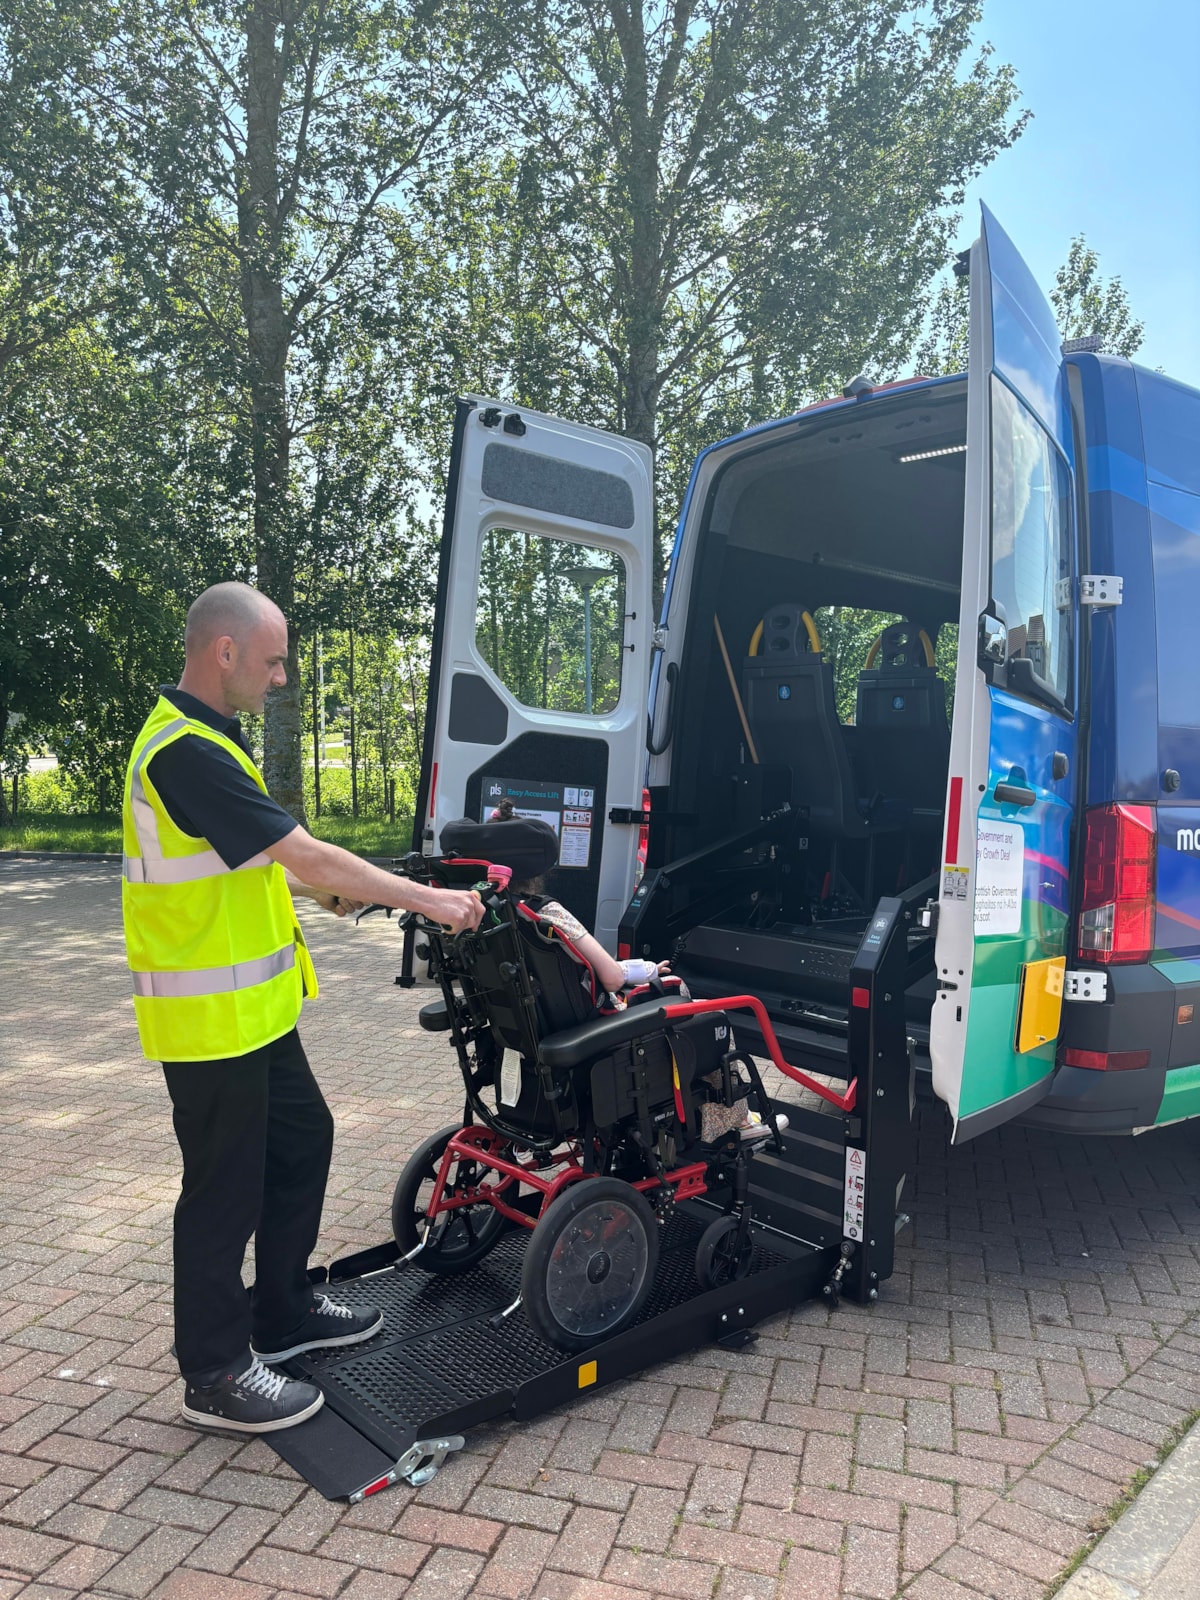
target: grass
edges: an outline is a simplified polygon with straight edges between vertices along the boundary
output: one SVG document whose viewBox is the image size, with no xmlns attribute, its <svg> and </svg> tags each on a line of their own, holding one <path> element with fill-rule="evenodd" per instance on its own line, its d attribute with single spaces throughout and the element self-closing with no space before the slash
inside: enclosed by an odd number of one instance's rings
<svg viewBox="0 0 1200 1600">
<path fill-rule="evenodd" d="M 15 824 L 0 828 L 0 852 L 7 850 L 52 852 L 121 853 L 121 829 L 119 819 L 113 816 L 30 813 L 18 817 Z M 399 856 L 407 853 L 411 844 L 412 827 L 411 818 L 398 816 L 394 825 L 385 819 L 327 816 L 310 821 L 310 831 L 316 836 L 359 854 L 373 856 Z"/>
</svg>

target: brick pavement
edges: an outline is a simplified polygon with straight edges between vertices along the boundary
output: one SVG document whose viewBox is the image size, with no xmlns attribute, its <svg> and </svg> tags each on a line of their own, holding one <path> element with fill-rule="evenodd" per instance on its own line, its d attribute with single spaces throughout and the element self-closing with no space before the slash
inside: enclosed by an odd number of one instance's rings
<svg viewBox="0 0 1200 1600">
<path fill-rule="evenodd" d="M 921 1166 L 895 1274 L 873 1309 L 805 1307 L 767 1323 L 749 1352 L 705 1350 L 528 1425 L 481 1429 L 425 1490 L 395 1489 L 355 1509 L 321 1501 L 261 1442 L 197 1434 L 178 1423 L 179 1384 L 170 1359 L 169 1225 L 177 1165 L 160 1077 L 137 1054 L 119 936 L 118 879 L 112 866 L 0 862 L 0 1600 L 85 1594 L 133 1600 L 275 1600 L 308 1595 L 350 1600 L 446 1600 L 470 1594 L 523 1600 L 633 1600 L 646 1594 L 725 1600 L 888 1600 L 1037 1600 L 1134 1473 L 1200 1401 L 1200 1163 L 1194 1130 L 1184 1125 L 1129 1142 L 1089 1142 L 1007 1130 L 950 1153 L 939 1108 L 921 1112 Z M 356 930 L 304 910 L 324 984 L 303 1031 L 339 1126 L 322 1247 L 333 1256 L 384 1237 L 391 1186 L 408 1150 L 455 1115 L 460 1098 L 447 1050 L 415 1028 L 416 997 L 392 986 L 399 940 L 381 918 Z"/>
</svg>

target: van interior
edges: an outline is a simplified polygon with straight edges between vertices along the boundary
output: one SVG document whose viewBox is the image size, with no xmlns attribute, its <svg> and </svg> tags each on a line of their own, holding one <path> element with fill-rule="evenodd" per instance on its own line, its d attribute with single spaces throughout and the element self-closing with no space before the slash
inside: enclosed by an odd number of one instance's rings
<svg viewBox="0 0 1200 1600">
<path fill-rule="evenodd" d="M 672 684 L 670 783 L 653 791 L 649 868 L 667 868 L 666 894 L 657 891 L 676 970 L 698 997 L 737 990 L 760 995 L 792 1060 L 831 1075 L 845 1069 L 849 966 L 878 898 L 901 894 L 916 910 L 936 895 L 947 782 L 962 560 L 967 385 L 961 378 L 913 393 L 865 397 L 851 410 L 804 416 L 751 440 L 718 471 L 696 532 L 684 651 Z M 918 1064 L 927 1066 L 929 1016 L 934 997 L 933 936 L 913 914 L 906 1006 Z"/>
</svg>

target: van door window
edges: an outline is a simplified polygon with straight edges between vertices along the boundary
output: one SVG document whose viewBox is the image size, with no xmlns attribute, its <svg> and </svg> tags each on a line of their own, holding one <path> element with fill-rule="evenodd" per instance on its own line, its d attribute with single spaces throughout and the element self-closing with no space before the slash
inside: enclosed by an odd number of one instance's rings
<svg viewBox="0 0 1200 1600">
<path fill-rule="evenodd" d="M 474 642 L 481 657 L 521 705 L 596 716 L 613 712 L 620 698 L 625 622 L 625 567 L 620 558 L 608 551 L 507 527 L 493 527 L 482 538 Z"/>
<path fill-rule="evenodd" d="M 1008 660 L 1028 659 L 1037 678 L 1067 707 L 1072 694 L 1072 614 L 1069 579 L 1072 573 L 1070 479 L 1068 468 L 1043 427 L 1008 387 L 992 375 L 992 594 L 1008 629 Z M 1022 692 L 1019 678 L 1008 686 Z"/>
</svg>

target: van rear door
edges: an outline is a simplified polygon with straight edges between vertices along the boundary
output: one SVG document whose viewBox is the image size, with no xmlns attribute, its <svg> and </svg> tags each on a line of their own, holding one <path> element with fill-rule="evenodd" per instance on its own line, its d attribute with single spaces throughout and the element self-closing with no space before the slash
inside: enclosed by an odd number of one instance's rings
<svg viewBox="0 0 1200 1600">
<path fill-rule="evenodd" d="M 540 815 L 554 825 L 560 840 L 559 862 L 546 886 L 613 950 L 618 920 L 632 890 L 644 776 L 652 595 L 652 459 L 646 446 L 593 428 L 566 423 L 511 405 L 466 398 L 458 401 L 440 559 L 421 779 L 417 797 L 414 847 L 433 854 L 445 822 L 466 815 L 482 821 L 507 797 L 519 813 Z"/>
<path fill-rule="evenodd" d="M 1073 441 L 1060 337 L 1050 307 L 1010 240 L 985 206 L 980 237 L 970 251 L 971 312 L 962 601 L 936 955 L 938 988 L 930 1030 L 934 1088 L 953 1113 L 955 1142 L 966 1140 L 1023 1112 L 1047 1093 L 1054 1072 L 1067 944 L 1068 870 L 1076 776 L 1076 551 Z"/>
</svg>

